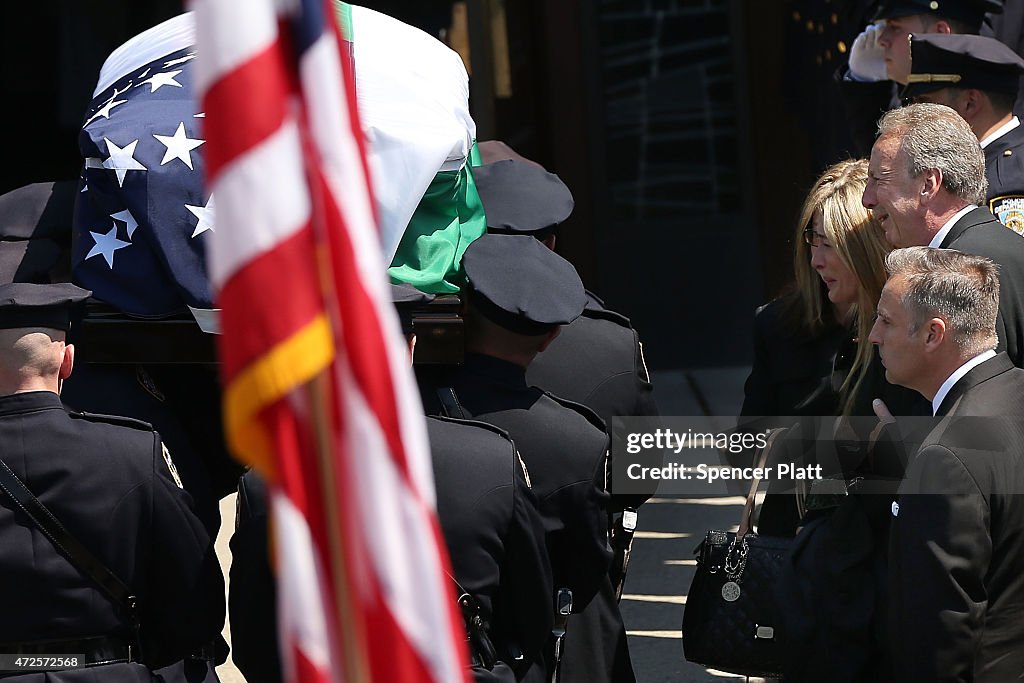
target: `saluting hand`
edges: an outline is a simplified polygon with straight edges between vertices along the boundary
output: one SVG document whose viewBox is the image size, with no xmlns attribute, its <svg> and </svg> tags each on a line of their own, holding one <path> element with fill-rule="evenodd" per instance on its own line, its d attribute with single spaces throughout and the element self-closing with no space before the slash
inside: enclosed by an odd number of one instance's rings
<svg viewBox="0 0 1024 683">
<path fill-rule="evenodd" d="M 888 78 L 885 60 L 885 51 L 878 41 L 884 28 L 884 22 L 876 22 L 868 25 L 865 29 L 855 40 L 851 49 L 848 66 L 850 79 L 856 81 L 875 82 L 884 80 Z"/>
</svg>

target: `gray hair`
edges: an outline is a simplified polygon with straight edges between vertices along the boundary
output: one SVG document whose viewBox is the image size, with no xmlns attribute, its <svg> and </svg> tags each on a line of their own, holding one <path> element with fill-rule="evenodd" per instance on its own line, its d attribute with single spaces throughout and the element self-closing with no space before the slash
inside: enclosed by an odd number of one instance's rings
<svg viewBox="0 0 1024 683">
<path fill-rule="evenodd" d="M 911 176 L 916 177 L 926 170 L 935 169 L 941 171 L 944 187 L 951 193 L 971 204 L 984 204 L 987 191 L 985 159 L 977 137 L 964 119 L 952 109 L 944 105 L 928 103 L 919 103 L 888 111 L 878 122 L 878 139 L 894 137 L 900 140 L 900 148 L 907 156 Z"/>
<path fill-rule="evenodd" d="M 900 277 L 908 284 L 901 301 L 911 318 L 911 332 L 915 331 L 931 317 L 940 317 L 946 320 L 954 341 L 964 354 L 975 355 L 996 347 L 998 342 L 996 330 L 999 294 L 998 266 L 989 259 L 952 250 L 926 247 L 911 247 L 892 251 L 886 258 L 886 268 L 891 278 Z"/>
</svg>

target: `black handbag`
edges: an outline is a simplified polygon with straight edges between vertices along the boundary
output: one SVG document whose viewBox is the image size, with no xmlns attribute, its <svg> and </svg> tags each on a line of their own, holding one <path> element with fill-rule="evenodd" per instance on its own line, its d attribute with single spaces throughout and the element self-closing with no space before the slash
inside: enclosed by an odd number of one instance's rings
<svg viewBox="0 0 1024 683">
<path fill-rule="evenodd" d="M 762 537 L 751 531 L 751 519 L 760 478 L 754 478 L 748 493 L 737 532 L 709 531 L 697 549 L 697 567 L 688 594 L 683 616 L 682 637 L 685 659 L 703 666 L 741 675 L 767 677 L 780 676 L 783 666 L 783 650 L 776 631 L 779 623 L 776 584 L 793 541 L 792 538 Z M 773 430 L 755 466 L 763 469 L 769 452 L 782 430 Z"/>
</svg>

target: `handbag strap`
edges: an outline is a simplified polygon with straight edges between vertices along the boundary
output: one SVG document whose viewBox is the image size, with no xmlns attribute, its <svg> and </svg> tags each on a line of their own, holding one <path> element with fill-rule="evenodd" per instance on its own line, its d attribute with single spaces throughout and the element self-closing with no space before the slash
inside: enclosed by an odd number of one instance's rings
<svg viewBox="0 0 1024 683">
<path fill-rule="evenodd" d="M 0 458 L 0 487 L 79 571 L 91 580 L 107 595 L 129 620 L 133 629 L 138 629 L 138 602 L 136 597 L 125 583 L 88 551 L 34 495 L 8 466 L 4 461 Z"/>
<path fill-rule="evenodd" d="M 762 472 L 774 443 L 781 433 L 786 432 L 785 428 L 777 428 L 770 431 L 764 447 L 761 450 L 754 471 L 754 476 L 747 496 L 736 535 L 737 539 L 742 539 L 750 530 L 752 526 L 752 515 L 754 507 L 756 493 L 761 481 L 760 472 Z"/>
</svg>

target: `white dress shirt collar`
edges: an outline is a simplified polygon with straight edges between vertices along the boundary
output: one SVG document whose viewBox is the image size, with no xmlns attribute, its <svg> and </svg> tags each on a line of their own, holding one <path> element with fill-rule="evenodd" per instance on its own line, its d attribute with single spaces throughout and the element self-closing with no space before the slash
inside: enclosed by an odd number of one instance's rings
<svg viewBox="0 0 1024 683">
<path fill-rule="evenodd" d="M 933 237 L 927 246 L 934 248 L 940 247 L 944 239 L 958 220 L 971 211 L 978 207 L 972 203 L 963 208 L 947 221 L 943 226 Z"/>
<path fill-rule="evenodd" d="M 936 415 L 939 408 L 952 387 L 972 369 L 983 362 L 995 357 L 997 353 L 993 350 L 989 350 L 967 361 L 951 374 L 940 387 L 932 401 L 933 415 Z"/>
</svg>

